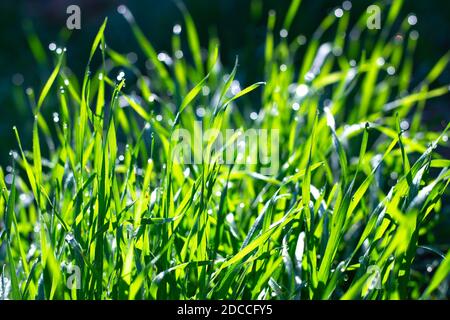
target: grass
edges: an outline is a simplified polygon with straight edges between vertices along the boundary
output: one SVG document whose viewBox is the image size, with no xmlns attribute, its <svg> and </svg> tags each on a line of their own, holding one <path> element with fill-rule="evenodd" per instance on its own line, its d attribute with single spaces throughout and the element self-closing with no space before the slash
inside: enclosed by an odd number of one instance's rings
<svg viewBox="0 0 450 320">
<path fill-rule="evenodd" d="M 448 217 L 447 188 L 450 180 L 449 161 L 441 153 L 448 145 L 447 126 L 443 132 L 432 132 L 421 119 L 428 99 L 448 94 L 449 86 L 437 87 L 433 84 L 449 63 L 450 53 L 443 56 L 416 87 L 410 87 L 414 63 L 412 59 L 418 38 L 407 21 L 398 19 L 402 1 L 383 9 L 387 14 L 382 30 L 366 30 L 364 14 L 354 26 L 349 23 L 350 10 L 339 17 L 332 11 L 305 44 L 301 37 L 278 37 L 277 20 L 288 32 L 294 18 L 301 14 L 300 1 L 293 1 L 285 19 L 271 12 L 268 17 L 263 81 L 238 90 L 239 63 L 231 70 L 221 64 L 217 38 L 210 38 L 207 55 L 202 54 L 194 20 L 181 5 L 185 20 L 181 32 L 172 34 L 172 59 L 159 55 L 125 6 L 119 7 L 152 70 L 141 70 L 124 55 L 107 46 L 106 19 L 93 42 L 86 71 L 81 81 L 70 71 L 67 60 L 70 55 L 63 50 L 51 54 L 54 69 L 37 94 L 28 89 L 28 103 L 34 113 L 33 137 L 24 137 L 14 128 L 19 150 L 11 152 L 11 167 L 6 171 L 0 168 L 0 230 L 1 296 L 5 299 L 411 299 L 448 298 L 449 246 L 433 236 L 433 229 Z M 180 126 L 194 132 L 200 119 L 205 130 L 234 128 L 280 130 L 280 167 L 271 177 L 260 174 L 262 165 L 227 165 L 214 162 L 219 152 L 213 148 L 214 138 L 203 142 L 205 163 L 179 164 L 171 155 L 176 143 L 171 134 Z M 434 264 L 423 269 L 419 251 L 429 252 Z M 21 139 L 32 140 L 32 150 L 23 150 Z M 258 111 L 258 118 L 247 116 L 250 109 Z M 180 38 L 186 36 L 188 48 L 182 48 Z M 197 106 L 205 107 L 205 114 L 199 118 Z M 263 145 L 262 150 L 270 154 L 270 145 Z M 393 39 L 397 32 L 405 36 Z M 32 34 L 34 46 L 39 40 Z"/>
</svg>

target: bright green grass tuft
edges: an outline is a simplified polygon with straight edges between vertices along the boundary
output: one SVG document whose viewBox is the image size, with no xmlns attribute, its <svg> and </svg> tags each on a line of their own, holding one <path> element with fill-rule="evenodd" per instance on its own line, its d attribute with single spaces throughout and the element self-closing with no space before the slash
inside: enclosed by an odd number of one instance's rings
<svg viewBox="0 0 450 320">
<path fill-rule="evenodd" d="M 107 46 L 104 34 L 106 19 L 95 38 L 84 77 L 78 80 L 67 66 L 66 53 L 52 55 L 55 68 L 37 96 L 28 95 L 35 117 L 32 137 L 24 137 L 14 128 L 19 151 L 12 156 L 13 175 L 0 168 L 0 228 L 1 298 L 18 299 L 362 299 L 446 298 L 450 256 L 447 247 L 437 247 L 429 235 L 444 213 L 442 200 L 450 180 L 450 161 L 439 154 L 439 146 L 446 145 L 447 133 L 430 132 L 420 120 L 428 99 L 448 94 L 448 86 L 435 88 L 432 84 L 447 67 L 450 55 L 445 55 L 415 89 L 410 86 L 416 38 L 403 20 L 398 31 L 406 36 L 402 41 L 394 41 L 392 27 L 401 7 L 397 0 L 380 32 L 366 30 L 364 15 L 355 26 L 349 26 L 349 11 L 338 19 L 332 11 L 305 45 L 293 37 L 279 38 L 274 26 L 279 17 L 270 13 L 265 48 L 265 81 L 237 88 L 238 63 L 229 75 L 221 63 L 217 38 L 210 39 L 207 56 L 202 55 L 194 21 L 184 8 L 185 24 L 181 33 L 172 34 L 173 54 L 171 65 L 159 60 L 157 52 L 125 7 L 121 8 L 144 55 L 153 65 L 152 71 L 139 70 L 125 55 Z M 247 166 L 218 164 L 212 140 L 195 139 L 206 151 L 203 164 L 179 164 L 170 155 L 177 142 L 170 138 L 178 127 L 195 133 L 197 106 L 204 106 L 203 129 L 278 129 L 280 134 L 279 169 L 272 175 L 261 175 L 261 164 Z M 428 250 L 439 266 L 430 273 L 415 266 L 418 250 Z M 300 1 L 294 1 L 282 24 L 288 31 L 297 12 L 301 17 Z M 53 122 L 42 115 L 51 96 L 59 102 Z M 181 38 L 187 36 L 185 58 L 180 58 Z M 32 139 L 32 151 L 22 150 L 21 141 Z M 259 112 L 257 119 L 249 119 L 250 109 Z M 90 63 L 96 59 L 103 61 L 97 69 Z M 269 152 L 270 145 L 262 145 L 263 151 Z M 13 184 L 4 182 L 8 173 Z M 341 35 L 359 34 L 355 39 Z"/>
</svg>

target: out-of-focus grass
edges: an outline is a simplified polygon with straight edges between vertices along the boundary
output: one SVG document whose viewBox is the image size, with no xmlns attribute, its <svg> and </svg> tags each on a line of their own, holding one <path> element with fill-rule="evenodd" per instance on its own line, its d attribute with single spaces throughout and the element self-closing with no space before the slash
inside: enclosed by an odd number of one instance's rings
<svg viewBox="0 0 450 320">
<path fill-rule="evenodd" d="M 84 78 L 78 80 L 69 70 L 63 48 L 51 55 L 55 68 L 38 93 L 27 91 L 34 118 L 32 151 L 23 150 L 17 128 L 18 152 L 11 152 L 12 172 L 0 171 L 1 260 L 1 298 L 20 299 L 359 299 L 444 298 L 448 296 L 446 279 L 450 270 L 448 247 L 438 247 L 426 236 L 443 215 L 442 198 L 450 181 L 449 160 L 439 155 L 438 146 L 447 146 L 447 127 L 442 133 L 430 132 L 420 121 L 428 99 L 448 94 L 448 86 L 434 88 L 434 82 L 448 65 L 450 54 L 444 55 L 417 88 L 410 85 L 417 36 L 406 20 L 399 23 L 404 38 L 394 38 L 393 26 L 400 11 L 402 0 L 387 9 L 386 21 L 381 31 L 367 31 L 365 15 L 354 25 L 349 25 L 350 11 L 340 9 L 329 14 L 306 43 L 300 38 L 285 37 L 296 15 L 301 16 L 300 1 L 293 1 L 286 17 L 269 14 L 265 50 L 265 80 L 241 87 L 236 78 L 240 67 L 237 62 L 230 75 L 220 61 L 219 39 L 211 38 L 206 55 L 202 52 L 194 20 L 181 5 L 185 24 L 174 28 L 172 54 L 158 54 L 127 8 L 121 5 L 119 12 L 124 15 L 151 68 L 149 72 L 138 69 L 123 52 L 126 48 L 108 48 L 104 34 L 106 19 L 93 42 Z M 271 176 L 261 175 L 262 164 L 229 166 L 217 163 L 185 164 L 174 161 L 171 152 L 177 143 L 171 134 L 180 126 L 194 133 L 200 119 L 204 129 L 215 128 L 223 131 L 230 128 L 280 130 L 280 168 Z M 436 264 L 422 271 L 414 264 L 418 249 L 430 251 Z M 250 118 L 239 105 L 251 104 L 247 96 L 261 94 L 259 111 Z M 50 95 L 57 97 L 59 104 L 51 120 L 42 115 Z M 218 159 L 211 142 L 195 138 L 194 144 L 204 144 L 206 159 Z M 100 57 L 102 64 L 93 69 L 91 60 Z M 298 54 L 302 52 L 301 68 L 294 67 Z M 80 270 L 76 286 L 67 286 L 74 278 Z M 270 155 L 270 145 L 258 146 Z M 275 30 L 277 18 L 285 29 Z M 182 48 L 182 36 L 186 37 L 188 48 Z M 329 43 L 323 38 L 329 34 L 335 36 Z"/>
</svg>

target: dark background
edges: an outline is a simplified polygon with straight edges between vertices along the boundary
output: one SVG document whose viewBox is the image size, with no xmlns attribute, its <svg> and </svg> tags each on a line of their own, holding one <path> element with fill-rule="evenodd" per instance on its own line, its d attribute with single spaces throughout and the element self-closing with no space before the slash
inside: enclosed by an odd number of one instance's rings
<svg viewBox="0 0 450 320">
<path fill-rule="evenodd" d="M 26 36 L 33 30 L 42 42 L 46 54 L 50 41 L 67 47 L 69 65 L 75 73 L 80 74 L 84 71 L 89 51 L 93 38 L 105 16 L 109 17 L 106 33 L 107 44 L 120 53 L 136 52 L 141 59 L 142 55 L 125 20 L 117 12 L 117 5 L 126 4 L 133 13 L 138 23 L 158 51 L 171 52 L 170 40 L 173 24 L 182 23 L 182 17 L 174 1 L 158 0 L 139 1 L 135 0 L 110 1 L 102 0 L 48 0 L 10 1 L 0 0 L 0 6 L 0 165 L 4 167 L 9 161 L 8 156 L 9 150 L 18 148 L 11 126 L 16 125 L 21 134 L 25 148 L 29 148 L 31 143 L 32 114 L 23 93 L 26 88 L 31 87 L 38 93 L 48 77 L 51 70 L 51 61 L 48 56 L 46 61 L 38 63 L 32 54 Z M 201 45 L 206 48 L 208 37 L 212 34 L 217 34 L 221 43 L 221 56 L 225 66 L 231 69 L 236 55 L 239 55 L 240 63 L 238 78 L 245 83 L 263 80 L 262 68 L 267 11 L 275 9 L 279 18 L 284 19 L 290 0 L 183 0 L 193 18 L 201 38 Z M 413 83 L 420 81 L 442 55 L 449 50 L 450 1 L 444 0 L 412 1 L 405 1 L 402 12 L 402 18 L 413 12 L 418 16 L 418 22 L 414 29 L 419 31 L 420 36 L 416 52 Z M 343 1 L 334 1 L 304 0 L 295 19 L 290 35 L 304 34 L 308 38 L 328 12 L 341 5 Z M 432 126 L 435 122 L 437 131 L 450 119 L 449 96 L 429 101 L 425 121 Z M 65 24 L 67 18 L 66 7 L 75 3 L 81 7 L 81 30 L 75 30 L 67 43 L 63 43 Z M 361 14 L 373 2 L 369 1 L 353 0 L 353 10 Z M 436 86 L 450 83 L 448 68 L 437 82 Z"/>
</svg>

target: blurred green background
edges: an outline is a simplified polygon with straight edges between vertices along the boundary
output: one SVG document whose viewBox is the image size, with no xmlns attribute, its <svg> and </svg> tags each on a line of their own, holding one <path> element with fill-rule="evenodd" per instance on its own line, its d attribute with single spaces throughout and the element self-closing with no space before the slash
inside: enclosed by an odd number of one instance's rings
<svg viewBox="0 0 450 320">
<path fill-rule="evenodd" d="M 26 149 L 30 147 L 32 114 L 24 91 L 31 86 L 38 93 L 50 73 L 52 62 L 49 55 L 48 44 L 52 42 L 66 46 L 69 64 L 74 73 L 80 74 L 84 71 L 91 42 L 105 16 L 109 17 L 106 38 L 109 46 L 121 53 L 137 52 L 141 66 L 145 63 L 126 22 L 117 12 L 117 5 L 126 4 L 134 14 L 137 21 L 155 47 L 160 51 L 171 52 L 170 37 L 174 23 L 182 23 L 181 14 L 174 1 L 158 0 L 137 1 L 74 0 L 39 0 L 19 1 L 1 0 L 0 5 L 0 106 L 2 113 L 0 120 L 0 165 L 4 167 L 9 163 L 8 151 L 17 147 L 12 128 L 13 124 L 19 128 Z M 283 18 L 291 1 L 285 0 L 183 0 L 193 17 L 200 35 L 202 46 L 206 48 L 209 35 L 217 35 L 221 43 L 221 57 L 225 66 L 231 69 L 236 55 L 239 56 L 240 66 L 238 74 L 239 80 L 248 83 L 263 80 L 263 59 L 266 19 L 269 10 L 273 9 Z M 410 13 L 415 13 L 419 19 L 416 28 L 420 35 L 415 58 L 415 70 L 411 85 L 417 84 L 450 47 L 449 31 L 450 23 L 450 2 L 446 0 L 405 1 L 402 13 L 405 17 Z M 342 1 L 304 0 L 296 17 L 290 36 L 305 35 L 308 39 L 325 15 L 338 6 L 342 6 Z M 439 131 L 450 120 L 449 95 L 428 102 L 424 119 L 427 125 Z M 75 3 L 81 7 L 81 30 L 76 30 L 70 34 L 64 26 L 67 18 L 66 7 Z M 39 62 L 30 51 L 30 35 L 36 35 L 42 43 L 47 57 Z M 353 1 L 354 17 L 366 9 L 372 1 Z M 435 85 L 450 84 L 450 75 L 447 69 Z"/>
</svg>

